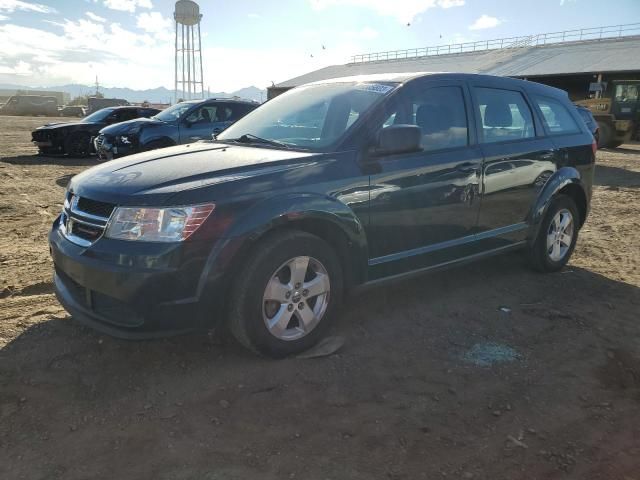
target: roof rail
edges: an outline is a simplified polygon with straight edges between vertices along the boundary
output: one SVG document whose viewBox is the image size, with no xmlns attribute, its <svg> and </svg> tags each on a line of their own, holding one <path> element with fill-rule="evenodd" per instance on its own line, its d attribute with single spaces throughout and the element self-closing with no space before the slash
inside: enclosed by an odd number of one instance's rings
<svg viewBox="0 0 640 480">
<path fill-rule="evenodd" d="M 359 54 L 352 56 L 349 63 L 361 63 L 412 58 L 473 52 L 500 49 L 518 48 L 568 42 L 593 41 L 631 36 L 640 35 L 640 23 L 597 27 L 513 37 L 445 45 L 430 46 L 426 47 Z"/>
</svg>

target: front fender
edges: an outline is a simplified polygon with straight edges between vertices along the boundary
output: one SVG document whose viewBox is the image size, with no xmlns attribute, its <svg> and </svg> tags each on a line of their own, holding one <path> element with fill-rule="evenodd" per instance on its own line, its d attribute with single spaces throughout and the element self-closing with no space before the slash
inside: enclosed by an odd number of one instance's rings
<svg viewBox="0 0 640 480">
<path fill-rule="evenodd" d="M 333 234 L 340 233 L 346 241 L 346 251 L 337 252 L 348 265 L 351 281 L 356 284 L 364 282 L 366 278 L 366 270 L 368 255 L 366 236 L 363 226 L 354 212 L 345 204 L 334 198 L 317 194 L 289 194 L 263 200 L 252 206 L 235 219 L 227 228 L 220 247 L 213 250 L 205 268 L 204 274 L 209 280 L 223 276 L 242 260 L 248 250 L 258 242 L 260 237 L 274 229 L 289 226 L 307 229 L 315 227 L 325 227 L 330 229 Z"/>
<path fill-rule="evenodd" d="M 530 228 L 528 240 L 531 245 L 534 242 L 538 234 L 542 220 L 544 217 L 552 200 L 561 190 L 570 185 L 575 185 L 579 187 L 588 199 L 586 188 L 582 181 L 580 173 L 578 170 L 572 167 L 562 167 L 553 174 L 548 180 L 540 192 L 529 215 L 529 224 Z"/>
</svg>

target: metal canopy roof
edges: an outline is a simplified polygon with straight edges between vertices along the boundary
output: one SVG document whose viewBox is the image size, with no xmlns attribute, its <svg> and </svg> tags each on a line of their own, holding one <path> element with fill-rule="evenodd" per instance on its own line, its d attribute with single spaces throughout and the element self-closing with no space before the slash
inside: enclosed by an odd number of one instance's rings
<svg viewBox="0 0 640 480">
<path fill-rule="evenodd" d="M 527 77 L 568 74 L 640 71 L 640 35 L 625 37 L 518 47 L 452 54 L 443 54 L 393 60 L 373 61 L 330 66 L 277 84 L 275 88 L 289 88 L 308 83 L 339 77 L 395 72 L 399 73 L 406 72 L 428 71 L 470 73 L 479 73 L 502 76 Z"/>
</svg>

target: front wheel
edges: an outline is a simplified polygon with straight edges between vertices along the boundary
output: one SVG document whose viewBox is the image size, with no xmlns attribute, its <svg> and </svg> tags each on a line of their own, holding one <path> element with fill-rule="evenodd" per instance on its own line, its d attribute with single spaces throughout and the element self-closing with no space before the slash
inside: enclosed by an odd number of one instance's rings
<svg viewBox="0 0 640 480">
<path fill-rule="evenodd" d="M 280 358 L 306 350 L 319 341 L 327 331 L 337 306 L 341 300 L 343 285 L 341 265 L 336 254 L 328 244 L 316 236 L 301 231 L 288 231 L 274 234 L 260 242 L 237 273 L 232 291 L 229 318 L 230 331 L 242 345 L 258 353 L 275 358 Z"/>
<path fill-rule="evenodd" d="M 80 157 L 80 158 L 89 156 L 91 152 L 91 136 L 87 133 L 81 132 L 77 132 L 70 135 L 65 142 L 65 152 L 71 157 Z"/>
<path fill-rule="evenodd" d="M 563 268 L 569 260 L 574 250 L 578 235 L 579 227 L 579 214 L 575 202 L 569 196 L 559 195 L 551 201 L 534 242 L 528 249 L 528 257 L 533 268 L 542 272 L 554 272 Z"/>
</svg>

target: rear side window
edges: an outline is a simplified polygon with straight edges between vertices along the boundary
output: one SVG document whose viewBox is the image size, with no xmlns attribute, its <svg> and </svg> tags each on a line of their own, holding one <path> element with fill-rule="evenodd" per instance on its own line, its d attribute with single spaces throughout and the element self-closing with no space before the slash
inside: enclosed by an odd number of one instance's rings
<svg viewBox="0 0 640 480">
<path fill-rule="evenodd" d="M 476 101 L 482 124 L 482 143 L 491 143 L 531 138 L 535 137 L 535 131 L 532 113 L 526 101 L 520 92 L 509 90 L 478 87 L 474 88 Z"/>
<path fill-rule="evenodd" d="M 579 133 L 580 129 L 577 123 L 567 108 L 560 102 L 554 99 L 544 97 L 534 96 L 534 100 L 538 106 L 542 114 L 544 123 L 552 135 Z"/>
<path fill-rule="evenodd" d="M 239 103 L 231 103 L 229 104 L 222 104 L 218 106 L 219 117 L 219 121 L 236 121 L 241 118 L 254 108 L 250 106 L 245 104 Z"/>
<path fill-rule="evenodd" d="M 138 118 L 138 110 L 136 109 L 120 109 L 115 112 L 115 121 L 120 122 L 131 120 L 137 118 Z"/>
</svg>

